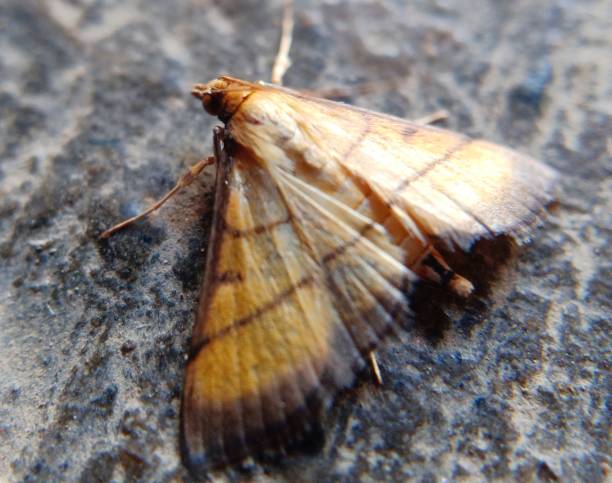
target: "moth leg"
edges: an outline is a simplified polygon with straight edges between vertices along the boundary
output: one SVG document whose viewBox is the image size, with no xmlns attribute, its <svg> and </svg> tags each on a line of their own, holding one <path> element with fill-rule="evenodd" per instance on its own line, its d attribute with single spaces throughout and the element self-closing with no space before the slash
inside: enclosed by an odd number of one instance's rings
<svg viewBox="0 0 612 483">
<path fill-rule="evenodd" d="M 215 156 L 210 156 L 199 161 L 188 170 L 179 180 L 173 188 L 160 199 L 147 209 L 141 213 L 122 222 L 103 232 L 99 237 L 104 239 L 109 237 L 117 231 L 143 218 L 152 212 L 158 209 L 175 194 L 185 187 L 192 183 L 194 179 L 198 176 L 205 167 L 215 162 Z"/>
<path fill-rule="evenodd" d="M 423 255 L 415 264 L 415 270 L 418 275 L 427 280 L 434 282 L 447 288 L 457 295 L 466 298 L 471 294 L 474 288 L 473 284 L 468 280 L 455 272 L 446 262 L 440 253 L 434 247 L 429 245 Z"/>
<path fill-rule="evenodd" d="M 416 124 L 425 125 L 434 124 L 441 121 L 446 120 L 449 116 L 448 111 L 444 110 L 438 110 L 428 115 L 421 117 L 414 121 Z"/>
<path fill-rule="evenodd" d="M 382 377 L 379 366 L 377 360 L 375 351 L 371 351 L 369 354 L 369 358 L 372 370 L 378 385 L 382 385 L 383 383 Z"/>
</svg>

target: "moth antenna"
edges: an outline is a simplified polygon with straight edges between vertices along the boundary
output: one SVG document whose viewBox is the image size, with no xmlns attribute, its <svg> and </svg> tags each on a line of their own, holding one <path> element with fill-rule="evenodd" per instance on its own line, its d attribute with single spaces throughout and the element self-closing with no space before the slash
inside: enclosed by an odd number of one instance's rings
<svg viewBox="0 0 612 483">
<path fill-rule="evenodd" d="M 277 54 L 273 65 L 271 77 L 271 82 L 275 84 L 282 85 L 282 80 L 286 72 L 291 65 L 289 54 L 292 41 L 294 26 L 294 11 L 293 0 L 284 0 L 284 7 L 281 37 Z"/>
<path fill-rule="evenodd" d="M 439 110 L 430 114 L 417 119 L 414 122 L 421 125 L 428 125 L 437 123 L 444 120 L 448 119 L 449 115 L 448 111 L 444 110 Z"/>
</svg>

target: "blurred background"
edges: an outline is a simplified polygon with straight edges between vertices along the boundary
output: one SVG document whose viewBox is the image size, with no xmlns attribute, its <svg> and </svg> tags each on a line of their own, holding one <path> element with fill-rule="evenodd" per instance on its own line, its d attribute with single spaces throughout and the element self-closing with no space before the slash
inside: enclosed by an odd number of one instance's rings
<svg viewBox="0 0 612 483">
<path fill-rule="evenodd" d="M 198 297 L 213 200 L 211 170 L 152 217 L 103 243 L 96 238 L 103 229 L 138 212 L 167 191 L 190 165 L 211 152 L 211 128 L 217 124 L 188 93 L 192 84 L 227 74 L 252 80 L 268 80 L 280 38 L 282 1 L 145 0 L 2 0 L 0 7 L 0 421 L 0 478 L 9 481 L 189 481 L 179 457 L 178 426 L 183 367 Z M 450 112 L 446 127 L 516 148 L 557 168 L 563 176 L 559 206 L 531 244 L 506 263 L 496 283 L 466 304 L 424 310 L 442 323 L 412 331 L 379 354 L 385 384 L 380 388 L 368 380 L 341 398 L 326 419 L 326 437 L 319 450 L 295 454 L 280 464 L 252 462 L 214 474 L 220 478 L 309 481 L 486 479 L 604 481 L 610 466 L 608 451 L 611 263 L 610 136 L 612 129 L 612 5 L 606 0 L 501 1 L 497 0 L 299 0 L 295 2 L 295 29 L 286 86 L 317 91 L 341 88 L 343 101 L 407 118 L 417 118 L 442 108 Z"/>
</svg>

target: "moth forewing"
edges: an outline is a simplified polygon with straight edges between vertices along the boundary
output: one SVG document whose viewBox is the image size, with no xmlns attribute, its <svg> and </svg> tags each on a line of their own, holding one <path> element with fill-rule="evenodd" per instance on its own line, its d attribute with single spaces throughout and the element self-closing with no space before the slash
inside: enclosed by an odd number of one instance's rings
<svg viewBox="0 0 612 483">
<path fill-rule="evenodd" d="M 236 149 L 231 158 L 218 156 L 226 162 L 218 173 L 216 210 L 206 275 L 190 359 L 186 371 L 186 388 L 183 398 L 182 433 L 186 460 L 190 467 L 200 469 L 236 460 L 263 447 L 280 447 L 300 438 L 308 429 L 313 404 L 324 401 L 330 384 L 347 385 L 352 377 L 355 362 L 359 356 L 348 337 L 322 280 L 325 275 L 306 249 L 301 234 L 286 216 L 281 193 L 244 150 Z M 323 373 L 328 361 L 333 361 L 333 370 Z M 345 354 L 345 358 L 337 358 L 336 352 Z M 352 349 L 353 358 L 346 358 Z"/>
<path fill-rule="evenodd" d="M 223 77 L 193 89 L 208 112 L 219 117 L 226 125 L 214 133 L 217 174 L 215 213 L 203 289 L 187 368 L 182 410 L 183 449 L 186 461 L 196 472 L 270 448 L 286 447 L 307 434 L 320 406 L 348 385 L 399 320 L 411 317 L 406 298 L 415 279 L 430 279 L 465 297 L 472 291 L 471 283 L 454 272 L 434 247 L 437 242 L 468 249 L 477 238 L 523 232 L 551 198 L 556 176 L 547 166 L 500 146 L 373 112 L 307 96 L 282 88 Z"/>
</svg>

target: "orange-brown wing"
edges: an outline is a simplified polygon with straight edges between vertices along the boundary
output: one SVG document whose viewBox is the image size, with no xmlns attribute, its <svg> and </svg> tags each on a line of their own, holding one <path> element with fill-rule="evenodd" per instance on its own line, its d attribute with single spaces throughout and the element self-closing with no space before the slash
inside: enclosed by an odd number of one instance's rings
<svg viewBox="0 0 612 483">
<path fill-rule="evenodd" d="M 401 250 L 393 246 L 384 228 L 366 217 L 301 182 L 290 174 L 272 173 L 238 147 L 233 159 L 218 166 L 217 196 L 214 226 L 210 244 L 203 292 L 186 373 L 182 412 L 183 451 L 187 464 L 197 471 L 271 448 L 290 445 L 308 431 L 313 419 L 312 412 L 336 390 L 351 383 L 357 370 L 363 366 L 365 353 L 377 346 L 399 315 L 406 310 L 403 287 L 413 277 L 403 264 Z"/>
<path fill-rule="evenodd" d="M 395 219 L 416 238 L 434 237 L 467 249 L 475 239 L 507 233 L 520 237 L 549 200 L 557 178 L 555 172 L 544 164 L 513 151 L 484 141 L 470 139 L 457 133 L 420 125 L 396 118 L 267 86 L 252 93 L 234 114 L 229 124 L 232 134 L 240 144 L 250 147 L 261 158 L 274 165 L 305 165 L 314 170 L 328 170 L 330 165 L 339 166 L 363 183 L 391 208 Z"/>
</svg>

